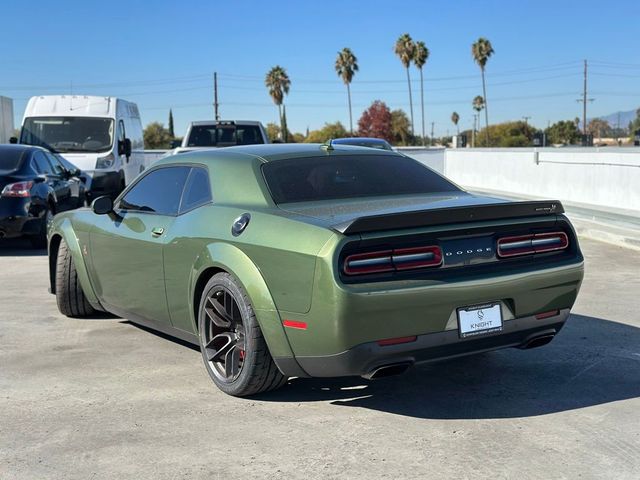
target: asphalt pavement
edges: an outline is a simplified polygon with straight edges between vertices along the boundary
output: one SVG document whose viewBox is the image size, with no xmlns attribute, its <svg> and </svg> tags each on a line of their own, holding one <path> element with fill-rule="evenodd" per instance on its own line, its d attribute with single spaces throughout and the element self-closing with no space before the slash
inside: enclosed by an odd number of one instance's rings
<svg viewBox="0 0 640 480">
<path fill-rule="evenodd" d="M 580 296 L 566 327 L 549 346 L 526 351 L 512 349 L 412 368 L 402 376 L 369 382 L 359 378 L 335 379 L 293 379 L 282 390 L 250 399 L 231 398 L 217 390 L 205 372 L 199 352 L 181 342 L 138 327 L 122 319 L 104 315 L 89 319 L 70 319 L 58 314 L 54 296 L 48 294 L 47 256 L 15 242 L 0 245 L 0 479 L 226 479 L 230 478 L 309 479 L 409 478 L 460 479 L 640 479 L 640 256 L 637 251 L 591 240 L 581 240 L 586 259 L 586 275 Z"/>
</svg>

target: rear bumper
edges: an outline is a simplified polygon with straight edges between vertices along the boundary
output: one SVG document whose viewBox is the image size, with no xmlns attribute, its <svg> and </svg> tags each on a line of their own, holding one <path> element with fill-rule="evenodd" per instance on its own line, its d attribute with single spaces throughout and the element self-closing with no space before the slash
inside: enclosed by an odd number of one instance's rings
<svg viewBox="0 0 640 480">
<path fill-rule="evenodd" d="M 43 219 L 38 209 L 31 203 L 31 199 L 15 198 L 2 198 L 0 201 L 0 238 L 14 238 L 26 235 L 35 235 L 41 232 Z"/>
<path fill-rule="evenodd" d="M 503 330 L 497 333 L 461 339 L 458 334 L 458 329 L 418 336 L 414 342 L 395 345 L 381 346 L 374 342 L 364 343 L 338 354 L 323 356 L 296 356 L 297 362 L 307 375 L 313 377 L 368 376 L 378 368 L 394 364 L 413 364 L 440 360 L 500 349 L 511 347 L 525 348 L 533 339 L 545 336 L 554 336 L 559 332 L 569 315 L 569 309 L 562 309 L 558 315 L 541 320 L 531 316 L 504 321 Z"/>
</svg>

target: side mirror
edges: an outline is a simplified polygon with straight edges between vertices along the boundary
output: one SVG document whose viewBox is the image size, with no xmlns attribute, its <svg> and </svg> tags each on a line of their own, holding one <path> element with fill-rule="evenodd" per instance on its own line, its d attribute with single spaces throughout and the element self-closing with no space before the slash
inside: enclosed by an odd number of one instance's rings
<svg viewBox="0 0 640 480">
<path fill-rule="evenodd" d="M 173 149 L 181 147 L 182 142 L 181 141 L 176 139 L 171 141 L 171 149 Z"/>
<path fill-rule="evenodd" d="M 17 137 L 10 137 L 9 142 L 11 144 L 17 144 L 18 142 L 18 141 Z"/>
<path fill-rule="evenodd" d="M 108 196 L 101 196 L 92 201 L 91 207 L 94 213 L 98 215 L 103 215 L 111 213 L 113 210 L 113 200 Z"/>
<path fill-rule="evenodd" d="M 119 139 L 118 144 L 118 155 L 125 155 L 127 158 L 131 156 L 132 148 L 131 142 L 129 138 L 125 138 L 125 139 L 121 141 Z"/>
</svg>

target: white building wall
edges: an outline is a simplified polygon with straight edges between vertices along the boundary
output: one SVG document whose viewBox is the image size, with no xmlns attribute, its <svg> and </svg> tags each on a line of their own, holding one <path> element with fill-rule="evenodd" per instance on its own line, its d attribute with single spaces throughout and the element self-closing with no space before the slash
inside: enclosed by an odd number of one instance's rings
<svg viewBox="0 0 640 480">
<path fill-rule="evenodd" d="M 538 149 L 528 148 L 506 149 L 402 149 L 401 151 L 433 168 L 467 189 L 488 190 L 535 197 L 542 197 L 598 207 L 632 210 L 640 213 L 640 148 L 624 148 L 606 147 L 602 148 L 552 148 Z"/>
</svg>

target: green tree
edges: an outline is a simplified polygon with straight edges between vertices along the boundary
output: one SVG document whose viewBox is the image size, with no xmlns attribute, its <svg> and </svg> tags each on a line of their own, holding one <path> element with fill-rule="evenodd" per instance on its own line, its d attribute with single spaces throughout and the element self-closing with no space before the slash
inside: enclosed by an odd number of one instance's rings
<svg viewBox="0 0 640 480">
<path fill-rule="evenodd" d="M 395 44 L 394 51 L 399 58 L 406 70 L 408 86 L 410 106 L 411 130 L 413 136 L 415 134 L 414 127 L 413 104 L 409 67 L 415 56 L 415 45 L 411 37 L 407 32 L 399 37 Z"/>
<path fill-rule="evenodd" d="M 286 130 L 282 110 L 285 95 L 289 93 L 291 82 L 287 74 L 285 69 L 278 65 L 270 69 L 265 78 L 265 84 L 272 99 L 278 108 L 279 117 L 282 133 L 283 131 L 283 141 L 287 142 Z"/>
<path fill-rule="evenodd" d="M 343 48 L 338 54 L 335 63 L 335 69 L 337 74 L 343 81 L 347 87 L 348 99 L 350 130 L 351 135 L 353 135 L 352 108 L 351 100 L 350 85 L 355 74 L 358 70 L 357 58 L 349 48 Z"/>
<path fill-rule="evenodd" d="M 460 135 L 460 133 L 458 125 L 460 118 L 459 114 L 458 113 L 454 111 L 451 116 L 451 120 L 457 130 L 457 134 Z"/>
<path fill-rule="evenodd" d="M 560 121 L 553 124 L 545 130 L 548 144 L 573 144 L 578 143 L 581 138 L 581 133 L 576 124 L 575 121 L 567 120 L 565 121 Z"/>
<path fill-rule="evenodd" d="M 424 108 L 423 68 L 429 57 L 430 53 L 424 42 L 419 41 L 415 43 L 414 62 L 420 73 L 420 82 L 421 104 L 421 109 L 422 135 L 423 145 L 426 145 L 425 121 Z"/>
<path fill-rule="evenodd" d="M 327 123 L 320 129 L 311 131 L 307 136 L 304 141 L 308 143 L 322 143 L 335 138 L 342 138 L 348 136 L 348 132 L 341 122 L 336 122 L 334 123 Z"/>
<path fill-rule="evenodd" d="M 400 109 L 396 109 L 391 112 L 391 128 L 393 139 L 393 145 L 409 145 L 411 142 L 411 132 L 409 119 L 406 113 Z"/>
<path fill-rule="evenodd" d="M 489 135 L 489 126 L 487 102 L 485 72 L 487 62 L 494 52 L 494 50 L 489 40 L 481 36 L 476 42 L 472 44 L 472 55 L 475 61 L 479 66 L 481 70 L 485 116 L 486 135 Z M 488 146 L 490 144 L 490 139 L 488 136 L 486 140 Z"/>
<path fill-rule="evenodd" d="M 174 125 L 174 121 L 172 111 L 170 108 L 168 123 L 168 130 L 173 140 L 175 138 Z"/>
<path fill-rule="evenodd" d="M 505 122 L 489 126 L 492 146 L 505 147 L 524 147 L 531 146 L 536 129 L 523 121 L 513 121 L 511 122 Z M 477 141 L 479 146 L 484 147 L 489 146 L 486 142 L 487 135 L 482 135 L 482 130 Z"/>
<path fill-rule="evenodd" d="M 145 127 L 143 134 L 145 149 L 166 149 L 170 148 L 173 137 L 170 134 L 169 130 L 164 127 L 160 122 L 152 122 Z"/>
</svg>

